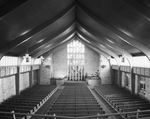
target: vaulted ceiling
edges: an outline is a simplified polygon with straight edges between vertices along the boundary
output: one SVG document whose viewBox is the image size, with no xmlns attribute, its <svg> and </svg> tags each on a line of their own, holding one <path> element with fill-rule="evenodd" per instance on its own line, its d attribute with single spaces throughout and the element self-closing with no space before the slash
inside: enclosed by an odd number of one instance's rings
<svg viewBox="0 0 150 119">
<path fill-rule="evenodd" d="M 150 2 L 138 0 L 43 0 L 14 0 L 14 3 L 10 0 L 1 0 L 0 3 L 0 57 L 7 55 L 18 56 L 22 56 L 28 51 L 31 56 L 36 58 L 42 55 L 47 56 L 52 50 L 61 45 L 73 39 L 77 39 L 79 40 L 89 47 L 100 53 L 106 57 L 112 57 L 116 58 L 123 55 L 127 56 L 131 56 L 146 55 L 149 59 L 150 57 Z"/>
</svg>

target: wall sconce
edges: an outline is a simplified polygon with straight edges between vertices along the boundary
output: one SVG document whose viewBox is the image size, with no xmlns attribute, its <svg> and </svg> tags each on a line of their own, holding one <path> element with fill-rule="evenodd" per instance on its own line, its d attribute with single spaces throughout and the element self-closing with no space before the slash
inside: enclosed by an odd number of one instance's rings
<svg viewBox="0 0 150 119">
<path fill-rule="evenodd" d="M 101 60 L 100 58 L 100 62 L 103 62 L 102 58 Z"/>
<path fill-rule="evenodd" d="M 101 65 L 101 68 L 105 68 L 107 66 L 105 65 Z"/>
<path fill-rule="evenodd" d="M 51 57 L 47 58 L 51 61 L 52 60 Z"/>
</svg>

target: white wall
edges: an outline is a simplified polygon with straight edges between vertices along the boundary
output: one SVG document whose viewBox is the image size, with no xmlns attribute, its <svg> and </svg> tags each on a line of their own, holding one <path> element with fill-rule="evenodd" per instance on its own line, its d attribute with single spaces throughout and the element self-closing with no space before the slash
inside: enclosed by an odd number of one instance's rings
<svg viewBox="0 0 150 119">
<path fill-rule="evenodd" d="M 16 87 L 15 80 L 15 76 L 10 76 L 12 77 L 0 78 L 0 103 L 7 99 L 8 98 L 16 94 Z"/>
<path fill-rule="evenodd" d="M 150 78 L 148 76 L 146 79 L 146 87 L 145 92 L 146 90 L 145 94 L 145 96 L 149 101 L 150 99 Z"/>
<path fill-rule="evenodd" d="M 100 65 L 100 69 L 99 67 L 100 71 L 101 83 L 102 84 L 111 84 L 112 83 L 111 76 L 111 69 L 109 61 L 103 56 L 101 54 L 100 62 L 101 60 Z M 103 68 L 103 66 L 104 66 L 104 67 Z"/>
<path fill-rule="evenodd" d="M 96 52 L 90 48 L 85 46 L 85 67 L 84 65 L 85 71 L 85 75 L 87 72 L 88 76 L 91 76 L 92 74 L 95 75 L 97 70 L 99 70 L 99 56 L 100 58 L 99 53 Z"/>
<path fill-rule="evenodd" d="M 66 44 L 62 46 L 57 48 L 54 52 L 52 56 L 53 68 L 53 73 L 55 78 L 65 78 L 63 77 L 67 76 L 67 45 Z"/>
<path fill-rule="evenodd" d="M 52 56 L 53 68 L 54 77 L 57 78 L 65 78 L 63 77 L 67 76 L 67 45 L 64 45 L 58 48 L 54 51 Z M 90 48 L 85 46 L 85 65 L 84 69 L 85 67 L 84 73 L 88 73 L 88 75 L 95 74 L 96 72 L 99 68 L 99 53 L 96 52 Z"/>
<path fill-rule="evenodd" d="M 20 76 L 19 83 L 20 89 L 18 90 L 22 91 L 27 88 L 29 87 L 29 72 L 25 73 L 21 73 Z"/>
<path fill-rule="evenodd" d="M 41 63 L 40 72 L 40 84 L 43 85 L 49 85 L 50 84 L 51 72 L 51 68 L 50 61 L 47 57 L 47 60 L 46 58 L 42 64 Z"/>
</svg>

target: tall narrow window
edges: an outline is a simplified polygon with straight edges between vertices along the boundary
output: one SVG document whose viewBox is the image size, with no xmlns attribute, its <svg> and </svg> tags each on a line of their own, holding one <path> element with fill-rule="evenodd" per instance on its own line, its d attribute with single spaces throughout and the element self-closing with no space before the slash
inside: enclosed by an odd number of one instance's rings
<svg viewBox="0 0 150 119">
<path fill-rule="evenodd" d="M 85 48 L 84 44 L 83 44 L 77 40 L 73 40 L 72 42 L 67 45 L 67 58 L 68 62 L 67 60 L 68 66 L 68 80 L 79 81 L 79 80 L 83 80 L 84 72 L 84 58 Z"/>
</svg>

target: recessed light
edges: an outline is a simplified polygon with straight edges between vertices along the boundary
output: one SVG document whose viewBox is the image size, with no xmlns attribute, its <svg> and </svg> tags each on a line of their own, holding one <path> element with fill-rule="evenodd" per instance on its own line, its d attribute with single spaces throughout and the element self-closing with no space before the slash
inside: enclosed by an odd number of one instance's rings
<svg viewBox="0 0 150 119">
<path fill-rule="evenodd" d="M 133 37 L 133 35 L 129 32 L 128 31 L 121 28 L 119 28 L 120 31 L 127 35 L 131 37 Z"/>
<path fill-rule="evenodd" d="M 106 38 L 108 42 L 113 43 L 111 44 L 116 44 L 111 40 Z"/>
<path fill-rule="evenodd" d="M 24 35 L 30 31 L 31 30 L 26 30 L 28 31 L 24 31 L 23 33 L 20 34 L 23 35 Z"/>
<path fill-rule="evenodd" d="M 108 47 L 113 48 L 113 47 L 107 44 L 106 44 Z"/>
<path fill-rule="evenodd" d="M 46 48 L 47 48 L 51 46 L 51 44 L 50 44 L 45 47 Z"/>
<path fill-rule="evenodd" d="M 127 43 L 131 45 L 131 43 L 127 41 L 123 38 L 117 35 L 120 39 Z"/>
<path fill-rule="evenodd" d="M 104 45 L 100 44 L 101 47 L 106 48 Z"/>
<path fill-rule="evenodd" d="M 45 40 L 43 39 L 40 40 L 36 43 L 40 43 Z"/>
</svg>

